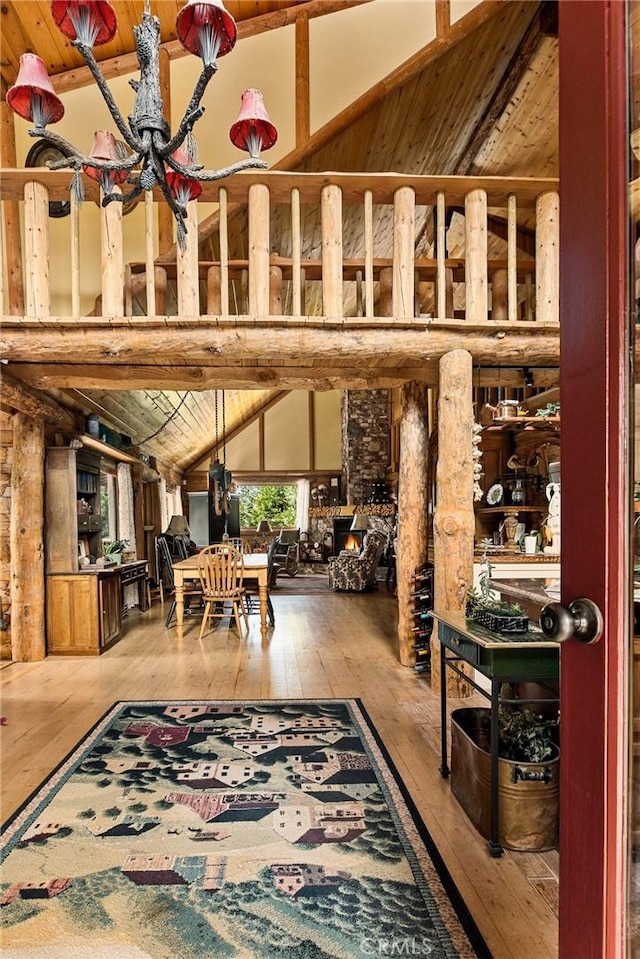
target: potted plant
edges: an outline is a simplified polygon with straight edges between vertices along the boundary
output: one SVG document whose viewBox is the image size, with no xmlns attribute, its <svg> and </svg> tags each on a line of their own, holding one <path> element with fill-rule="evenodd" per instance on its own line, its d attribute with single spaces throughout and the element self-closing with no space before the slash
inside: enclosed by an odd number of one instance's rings
<svg viewBox="0 0 640 959">
<path fill-rule="evenodd" d="M 498 781 L 499 843 L 506 848 L 519 851 L 541 851 L 556 848 L 558 841 L 559 751 L 556 743 L 558 722 L 542 716 L 523 706 L 500 705 L 499 710 Z M 488 708 L 467 707 L 453 710 L 451 722 L 451 784 L 453 792 L 476 829 L 486 838 L 490 837 L 491 795 L 490 712 Z"/>
<path fill-rule="evenodd" d="M 103 555 L 106 560 L 120 565 L 122 561 L 122 556 L 128 547 L 129 543 L 128 540 L 116 539 L 116 540 L 103 542 Z"/>
<path fill-rule="evenodd" d="M 501 633 L 519 633 L 528 631 L 529 619 L 519 604 L 504 602 L 495 597 L 490 587 L 491 565 L 486 559 L 479 577 L 479 588 L 472 588 L 467 591 L 465 611 L 466 617 L 483 626 L 490 631 Z"/>
</svg>

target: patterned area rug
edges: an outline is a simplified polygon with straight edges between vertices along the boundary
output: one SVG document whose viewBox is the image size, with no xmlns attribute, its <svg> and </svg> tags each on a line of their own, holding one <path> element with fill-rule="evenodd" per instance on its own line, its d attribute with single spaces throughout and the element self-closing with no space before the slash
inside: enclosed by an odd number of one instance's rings
<svg viewBox="0 0 640 959">
<path fill-rule="evenodd" d="M 451 959 L 491 958 L 359 700 L 328 699 L 308 701 L 156 701 L 116 703 L 3 830 L 2 959 L 286 959 L 346 959 L 396 955 Z"/>
</svg>

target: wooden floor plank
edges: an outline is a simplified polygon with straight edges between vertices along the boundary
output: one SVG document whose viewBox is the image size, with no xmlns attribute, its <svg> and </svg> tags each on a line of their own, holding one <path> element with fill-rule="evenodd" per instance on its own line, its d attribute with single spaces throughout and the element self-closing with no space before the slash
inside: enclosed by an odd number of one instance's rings
<svg viewBox="0 0 640 959">
<path fill-rule="evenodd" d="M 41 663 L 13 664 L 0 671 L 2 756 L 2 820 L 18 807 L 115 701 L 145 699 L 255 699 L 344 697 L 360 699 L 381 736 L 443 858 L 496 959 L 555 959 L 557 951 L 558 852 L 540 854 L 507 852 L 499 859 L 490 858 L 485 841 L 477 834 L 439 773 L 440 723 L 439 699 L 431 693 L 428 675 L 399 665 L 396 648 L 396 602 L 382 585 L 376 593 L 351 595 L 314 591 L 306 595 L 287 595 L 285 586 L 272 591 L 277 625 L 263 641 L 257 617 L 250 617 L 250 630 L 241 636 L 224 621 L 198 642 L 199 616 L 187 617 L 184 638 L 178 641 L 175 626 L 164 629 L 164 611 L 156 604 L 146 615 L 132 610 L 123 639 L 101 657 L 50 657 Z M 450 709 L 461 705 L 452 699 Z"/>
</svg>

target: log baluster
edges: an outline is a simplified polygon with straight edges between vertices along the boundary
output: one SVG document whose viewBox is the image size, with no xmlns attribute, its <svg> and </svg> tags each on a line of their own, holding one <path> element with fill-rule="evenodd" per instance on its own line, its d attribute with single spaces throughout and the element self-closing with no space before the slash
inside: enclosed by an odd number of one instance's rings
<svg viewBox="0 0 640 959">
<path fill-rule="evenodd" d="M 488 251 L 487 214 L 487 195 L 485 190 L 477 189 L 469 192 L 465 199 L 465 254 L 466 266 L 465 270 L 466 316 L 467 322 L 476 324 L 486 322 L 488 315 L 487 259 Z"/>
<path fill-rule="evenodd" d="M 47 188 L 38 182 L 30 181 L 25 186 L 25 258 L 28 268 L 25 272 L 26 298 L 26 315 L 33 317 L 46 317 L 50 315 L 50 266 L 49 215 L 49 197 Z"/>
<path fill-rule="evenodd" d="M 322 247 L 322 266 L 323 312 L 325 316 L 338 317 L 343 316 L 343 279 L 342 275 L 343 263 L 342 216 L 342 192 L 339 186 L 332 184 L 323 187 L 321 195 Z"/>
<path fill-rule="evenodd" d="M 248 207 L 249 233 L 248 255 L 249 265 L 249 313 L 253 316 L 267 316 L 270 312 L 270 289 L 269 278 L 270 262 L 269 210 L 270 204 L 268 186 L 257 183 L 250 186 Z"/>
<path fill-rule="evenodd" d="M 414 274 L 415 252 L 415 192 L 410 186 L 397 188 L 394 195 L 393 269 L 393 297 L 392 316 L 412 317 L 415 315 L 414 304 L 415 278 Z"/>
<path fill-rule="evenodd" d="M 559 194 L 553 190 L 541 194 L 536 200 L 536 319 L 540 322 L 557 322 L 559 318 Z"/>
</svg>

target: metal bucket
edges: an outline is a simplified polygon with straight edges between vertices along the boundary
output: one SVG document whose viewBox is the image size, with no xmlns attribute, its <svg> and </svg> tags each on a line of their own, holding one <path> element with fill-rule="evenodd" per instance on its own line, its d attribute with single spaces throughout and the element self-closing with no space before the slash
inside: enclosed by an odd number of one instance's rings
<svg viewBox="0 0 640 959">
<path fill-rule="evenodd" d="M 539 763 L 524 763 L 499 758 L 499 843 L 505 848 L 518 851 L 543 851 L 557 848 L 558 838 L 559 758 Z M 490 709 L 467 707 L 453 711 L 451 719 L 451 789 L 473 825 L 483 837 L 490 839 L 491 802 Z"/>
</svg>

